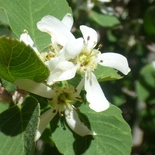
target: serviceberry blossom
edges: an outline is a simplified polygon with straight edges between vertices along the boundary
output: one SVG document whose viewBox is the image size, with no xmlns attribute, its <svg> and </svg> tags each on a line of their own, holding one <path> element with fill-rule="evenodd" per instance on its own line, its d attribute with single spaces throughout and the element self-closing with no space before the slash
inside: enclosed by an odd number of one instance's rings
<svg viewBox="0 0 155 155">
<path fill-rule="evenodd" d="M 22 41 L 27 45 L 31 46 L 36 53 L 39 54 L 40 54 L 38 51 L 38 50 L 34 44 L 33 40 L 32 39 L 29 35 L 27 30 L 24 30 L 22 34 L 20 36 L 20 41 Z"/>
<path fill-rule="evenodd" d="M 73 24 L 73 19 L 71 14 L 66 14 L 62 20 L 60 20 L 52 16 L 48 15 L 42 18 L 37 24 L 38 29 L 51 35 L 51 40 L 62 46 L 62 49 L 59 51 L 58 56 L 47 61 L 45 63 L 51 71 L 50 75 L 47 80 L 47 83 L 50 85 L 58 81 L 68 80 L 69 79 L 74 78 L 76 73 L 84 74 L 84 79 L 81 80 L 84 82 L 84 87 L 87 93 L 86 96 L 87 100 L 90 104 L 89 103 L 90 108 L 97 112 L 105 110 L 109 107 L 109 103 L 104 94 L 98 82 L 94 73 L 98 68 L 98 64 L 104 66 L 110 67 L 115 69 L 121 72 L 126 75 L 130 72 L 130 68 L 129 68 L 127 60 L 123 55 L 115 53 L 110 52 L 106 53 L 102 53 L 99 51 L 100 45 L 97 49 L 93 48 L 96 46 L 98 37 L 96 31 L 88 26 L 82 25 L 80 27 L 83 37 L 76 39 L 70 31 Z"/>
<path fill-rule="evenodd" d="M 56 85 L 53 86 L 53 89 L 50 87 L 42 83 L 38 83 L 31 80 L 25 79 L 19 79 L 15 81 L 15 83 L 18 87 L 27 91 L 41 96 L 50 99 L 48 104 L 51 104 L 52 108 L 48 110 L 40 116 L 40 121 L 39 126 L 37 131 L 35 140 L 38 140 L 49 122 L 53 119 L 56 114 L 59 113 L 60 116 L 64 116 L 69 127 L 76 133 L 81 136 L 91 135 L 95 135 L 97 134 L 93 131 L 92 131 L 86 126 L 84 124 L 79 118 L 75 106 L 74 108 L 73 104 L 78 101 L 81 102 L 80 92 L 83 86 L 84 85 L 79 84 L 76 89 L 73 86 L 66 84 L 63 86 L 59 87 Z"/>
<path fill-rule="evenodd" d="M 20 41 L 25 43 L 25 44 L 30 46 L 35 52 L 43 62 L 45 62 L 51 58 L 54 57 L 56 57 L 61 48 L 61 46 L 59 46 L 56 42 L 51 44 L 50 46 L 49 44 L 48 51 L 45 51 L 40 53 L 34 43 L 32 39 L 28 33 L 27 29 L 26 31 L 25 29 L 21 35 L 20 34 L 20 39 L 19 39 Z M 53 42 L 55 41 L 53 40 L 52 40 Z"/>
</svg>

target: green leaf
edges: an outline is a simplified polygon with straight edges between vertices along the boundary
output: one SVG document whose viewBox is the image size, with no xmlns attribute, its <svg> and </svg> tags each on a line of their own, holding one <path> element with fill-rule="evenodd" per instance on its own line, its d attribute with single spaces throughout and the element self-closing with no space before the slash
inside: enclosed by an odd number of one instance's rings
<svg viewBox="0 0 155 155">
<path fill-rule="evenodd" d="M 7 110 L 1 113 L 0 114 L 0 154 L 7 155 L 32 155 L 34 154 L 34 150 L 35 142 L 34 144 L 35 133 L 38 125 L 39 107 L 38 103 L 36 99 L 32 97 L 27 97 L 29 98 L 26 98 L 22 105 L 18 105 L 14 106 Z"/>
<path fill-rule="evenodd" d="M 76 88 L 79 84 L 82 78 L 83 77 L 79 74 L 76 74 L 75 77 L 67 81 L 68 83 Z"/>
<path fill-rule="evenodd" d="M 6 101 L 3 101 L 4 102 L 0 101 L 0 113 L 6 110 L 9 108 L 9 103 L 6 103 Z M 5 100 L 1 97 L 1 100 Z M 10 101 L 11 101 L 11 98 Z M 1 96 L 1 95 L 0 95 Z"/>
<path fill-rule="evenodd" d="M 155 12 L 155 7 L 153 6 L 154 7 L 150 7 L 146 12 L 144 18 L 144 28 L 147 33 L 147 34 L 151 35 L 155 35 L 155 20 L 154 16 Z"/>
<path fill-rule="evenodd" d="M 5 24 L 3 25 L 8 25 L 9 27 L 9 23 L 5 13 L 4 10 L 0 9 L 0 23 Z"/>
<path fill-rule="evenodd" d="M 12 0 L 11 2 L 8 0 L 0 0 L 0 5 L 5 11 L 9 20 L 9 21 L 12 31 L 17 35 L 18 39 L 25 28 L 29 33 L 33 40 L 34 40 L 35 44 L 39 50 L 41 50 L 47 46 L 51 42 L 50 37 L 48 34 L 41 32 L 38 30 L 36 25 L 39 20 L 46 15 L 52 15 L 60 19 L 67 13 L 71 13 L 71 10 L 66 1 L 67 0 L 41 0 L 37 1 L 27 0 Z"/>
<path fill-rule="evenodd" d="M 131 131 L 130 128 L 123 118 L 121 114 L 121 111 L 115 106 L 111 105 L 109 109 L 103 112 L 98 113 L 93 111 L 89 108 L 88 109 L 88 105 L 82 105 L 80 108 L 83 113 L 79 114 L 82 119 L 80 119 L 88 125 L 86 126 L 91 126 L 91 130 L 96 132 L 98 134 L 95 136 L 89 136 L 81 137 L 72 132 L 71 131 L 67 126 L 63 126 L 62 121 L 57 124 L 56 130 L 53 130 L 53 139 L 59 151 L 65 155 L 81 154 L 86 155 L 96 155 L 94 154 L 101 155 L 130 155 L 131 151 L 132 143 Z M 59 120 L 55 117 L 55 122 L 52 122 L 51 125 Z"/>
<path fill-rule="evenodd" d="M 155 86 L 155 63 L 153 63 L 155 62 L 151 63 L 145 66 L 141 69 L 138 81 L 136 85 L 136 89 L 138 97 L 139 100 L 142 101 L 147 101 L 151 102 L 150 101 L 154 104 L 155 100 L 154 98 Z"/>
<path fill-rule="evenodd" d="M 119 25 L 120 23 L 120 22 L 115 16 L 111 16 L 98 13 L 94 11 L 91 12 L 91 17 L 95 22 L 104 27 L 112 27 L 116 25 Z"/>
<path fill-rule="evenodd" d="M 0 52 L 1 56 L 0 57 L 0 77 L 10 82 L 14 82 L 17 78 L 31 79 L 37 82 L 41 82 L 45 80 L 48 76 L 49 74 L 49 70 L 39 58 L 36 54 L 31 47 L 27 46 L 22 42 L 9 38 L 4 37 L 0 38 Z"/>
<path fill-rule="evenodd" d="M 7 81 L 3 79 L 1 79 L 2 85 L 8 92 L 14 92 L 12 91 L 16 90 L 16 86 L 14 84 Z"/>
<path fill-rule="evenodd" d="M 116 36 L 113 34 L 111 30 L 107 30 L 107 37 L 110 42 L 116 42 L 117 40 Z"/>
<path fill-rule="evenodd" d="M 107 67 L 106 67 L 99 65 L 98 64 L 98 69 L 94 72 L 99 82 L 111 80 L 115 80 L 120 79 L 122 78 L 115 69 Z"/>
</svg>

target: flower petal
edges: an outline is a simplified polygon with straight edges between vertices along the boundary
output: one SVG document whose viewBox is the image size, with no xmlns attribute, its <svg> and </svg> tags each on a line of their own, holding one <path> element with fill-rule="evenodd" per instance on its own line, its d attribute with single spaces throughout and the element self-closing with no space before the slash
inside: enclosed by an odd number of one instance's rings
<svg viewBox="0 0 155 155">
<path fill-rule="evenodd" d="M 49 60 L 45 62 L 45 64 L 49 69 L 51 72 L 57 67 L 59 63 L 66 60 L 64 52 L 64 48 L 63 48 L 59 51 L 59 55 L 56 57 L 52 58 Z"/>
<path fill-rule="evenodd" d="M 116 53 L 102 53 L 104 54 L 99 54 L 98 57 L 98 62 L 100 65 L 110 67 L 118 70 L 124 74 L 126 75 L 130 72 L 130 68 L 129 68 L 127 59 L 123 55 Z"/>
<path fill-rule="evenodd" d="M 109 108 L 109 104 L 110 105 L 103 92 L 95 76 L 92 72 L 86 72 L 85 75 L 85 89 L 87 93 L 86 96 L 87 100 L 90 104 L 89 105 L 90 108 L 97 112 L 100 112 L 105 110 Z"/>
<path fill-rule="evenodd" d="M 45 84 L 41 83 L 38 83 L 34 81 L 27 79 L 18 79 L 13 83 L 16 85 L 20 88 L 32 93 L 42 96 L 42 97 L 51 98 L 55 95 L 55 91 L 53 91 L 49 86 L 48 88 Z"/>
<path fill-rule="evenodd" d="M 65 56 L 67 60 L 75 58 L 81 51 L 83 47 L 84 44 L 83 43 L 84 39 L 83 41 L 83 38 L 77 38 L 79 39 L 75 39 L 73 40 L 68 42 L 64 48 L 66 49 L 64 49 L 65 51 Z"/>
<path fill-rule="evenodd" d="M 91 47 L 91 49 L 96 46 L 97 42 L 97 36 L 98 38 L 97 32 L 93 29 L 84 25 L 82 25 L 81 24 L 80 29 L 83 35 L 84 41 L 85 39 L 85 42 L 90 49 Z"/>
<path fill-rule="evenodd" d="M 63 24 L 63 22 L 53 16 L 48 15 L 44 17 L 37 23 L 38 30 L 39 29 L 41 31 L 49 33 L 53 38 L 54 36 L 54 40 L 58 42 L 59 44 L 63 46 L 70 40 L 75 39 L 75 38 L 66 26 L 66 25 Z"/>
<path fill-rule="evenodd" d="M 59 57 L 55 57 L 57 58 L 52 58 L 49 60 L 45 62 L 45 64 L 49 69 L 51 72 L 54 70 L 59 62 Z"/>
<path fill-rule="evenodd" d="M 76 97 L 79 96 L 82 89 L 84 85 L 84 78 L 82 78 L 82 79 L 76 88 L 77 91 L 76 92 L 74 96 Z"/>
<path fill-rule="evenodd" d="M 69 13 L 67 13 L 63 18 L 61 21 L 62 21 L 62 22 L 69 30 L 70 31 L 73 25 L 73 18 L 71 14 Z"/>
<path fill-rule="evenodd" d="M 36 133 L 35 140 L 36 142 L 41 136 L 41 135 L 45 129 L 47 125 L 54 117 L 57 113 L 57 111 L 53 108 L 52 108 L 48 110 L 40 116 L 40 121 L 38 129 Z"/>
<path fill-rule="evenodd" d="M 71 62 L 67 61 L 63 61 L 59 63 L 58 62 L 57 66 L 51 73 L 47 80 L 47 82 L 50 86 L 51 85 L 56 82 L 59 81 L 67 80 L 73 78 L 75 75 L 77 68 L 78 67 Z"/>
<path fill-rule="evenodd" d="M 69 111 L 67 108 L 65 111 L 66 118 L 65 116 L 66 120 L 66 121 L 70 128 L 77 134 L 83 137 L 83 136 L 90 135 L 96 135 L 96 133 L 90 130 L 90 128 L 89 130 L 87 126 L 85 126 L 83 122 L 81 122 L 76 111 L 73 109 L 71 110 L 73 111 Z"/>
<path fill-rule="evenodd" d="M 38 52 L 37 48 L 35 46 L 33 41 L 29 35 L 27 31 L 24 32 L 24 33 L 20 35 L 20 41 L 22 41 L 27 45 L 31 46 L 35 52 Z"/>
</svg>

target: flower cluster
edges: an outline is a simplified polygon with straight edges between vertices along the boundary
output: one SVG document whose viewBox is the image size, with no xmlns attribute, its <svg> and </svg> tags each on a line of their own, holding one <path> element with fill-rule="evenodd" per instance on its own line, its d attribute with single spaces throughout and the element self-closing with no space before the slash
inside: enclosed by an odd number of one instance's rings
<svg viewBox="0 0 155 155">
<path fill-rule="evenodd" d="M 55 116 L 57 112 L 61 115 L 65 115 L 66 121 L 72 130 L 78 134 L 84 136 L 90 134 L 95 135 L 96 133 L 89 130 L 80 120 L 76 111 L 76 108 L 72 105 L 77 101 L 83 101 L 80 97 L 80 93 L 82 88 L 84 87 L 86 94 L 86 98 L 89 103 L 89 107 L 96 112 L 100 112 L 106 110 L 110 105 L 103 92 L 101 88 L 95 75 L 95 71 L 98 69 L 98 65 L 110 67 L 120 71 L 121 72 L 126 75 L 130 70 L 127 60 L 124 56 L 116 53 L 100 53 L 101 44 L 96 49 L 95 46 L 97 45 L 98 37 L 97 32 L 93 29 L 87 26 L 83 25 L 79 26 L 83 37 L 77 38 L 71 33 L 71 29 L 73 24 L 73 19 L 71 14 L 66 14 L 62 20 L 60 20 L 52 16 L 48 15 L 42 18 L 37 24 L 38 29 L 51 35 L 51 44 L 52 48 L 50 52 L 44 53 L 43 55 L 39 53 L 32 40 L 26 31 L 21 35 L 20 40 L 26 43 L 26 45 L 30 45 L 45 64 L 50 70 L 50 74 L 47 79 L 45 84 L 41 83 L 37 83 L 33 81 L 29 80 L 18 80 L 15 82 L 19 87 L 24 89 L 35 94 L 48 98 L 53 100 L 48 102 L 51 104 L 52 108 L 41 116 L 37 139 L 38 139 L 43 130 L 48 122 Z M 67 83 L 67 80 L 74 78 L 76 74 L 80 74 L 82 78 L 77 88 L 75 88 Z M 61 82 L 63 86 L 59 86 Z"/>
</svg>

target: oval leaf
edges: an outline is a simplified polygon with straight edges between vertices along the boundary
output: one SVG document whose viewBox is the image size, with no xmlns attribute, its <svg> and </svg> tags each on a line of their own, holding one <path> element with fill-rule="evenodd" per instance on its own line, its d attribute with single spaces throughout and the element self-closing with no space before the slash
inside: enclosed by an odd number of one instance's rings
<svg viewBox="0 0 155 155">
<path fill-rule="evenodd" d="M 48 34 L 44 33 L 43 33 L 38 30 L 36 25 L 38 21 L 40 21 L 43 16 L 48 15 L 52 15 L 60 19 L 67 13 L 69 13 L 72 11 L 71 10 L 66 1 L 67 0 L 42 0 L 38 1 L 26 0 L 11 0 L 13 1 L 0 0 L 0 7 L 2 7 L 5 11 L 7 14 L 11 28 L 13 31 L 17 36 L 19 39 L 19 37 L 25 28 L 27 30 L 34 41 L 36 46 L 40 50 L 44 48 L 49 45 L 50 41 L 50 37 Z"/>
<path fill-rule="evenodd" d="M 98 13 L 94 11 L 92 11 L 91 14 L 91 18 L 100 25 L 104 27 L 112 27 L 116 25 L 120 24 L 120 22 L 115 16 L 111 16 Z"/>
<path fill-rule="evenodd" d="M 132 139 L 131 132 L 130 128 L 123 118 L 121 114 L 121 111 L 115 106 L 111 105 L 109 109 L 103 112 L 99 113 L 96 113 L 90 109 L 89 110 L 87 105 L 84 105 L 79 108 L 85 113 L 83 114 L 80 113 L 81 119 L 88 127 L 91 127 L 91 130 L 96 132 L 98 134 L 94 137 L 90 136 L 80 137 L 67 128 L 62 126 L 62 121 L 58 123 L 57 130 L 54 131 L 52 136 L 59 151 L 65 155 L 81 154 L 86 155 L 92 155 L 96 154 L 101 155 L 130 155 L 131 151 L 132 143 Z"/>
<path fill-rule="evenodd" d="M 18 105 L 14 106 L 11 108 L 1 113 L 0 114 L 0 154 L 6 155 L 15 155 L 13 154 L 22 155 L 33 155 L 34 153 L 34 145 L 35 147 L 34 139 L 36 131 L 38 124 L 39 110 L 39 106 L 36 99 L 32 97 L 27 97 L 29 98 L 26 98 L 22 105 L 23 106 Z"/>
<path fill-rule="evenodd" d="M 17 79 L 20 78 L 29 79 L 33 80 L 37 82 L 41 82 L 45 80 L 48 76 L 49 75 L 49 71 L 48 69 L 36 54 L 31 47 L 25 45 L 24 43 L 14 39 L 3 37 L 1 38 L 0 39 L 0 55 L 1 53 L 0 60 L 0 77 L 8 81 L 13 82 Z"/>
</svg>

